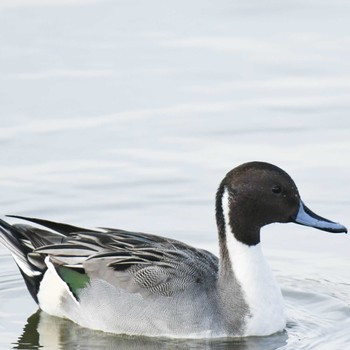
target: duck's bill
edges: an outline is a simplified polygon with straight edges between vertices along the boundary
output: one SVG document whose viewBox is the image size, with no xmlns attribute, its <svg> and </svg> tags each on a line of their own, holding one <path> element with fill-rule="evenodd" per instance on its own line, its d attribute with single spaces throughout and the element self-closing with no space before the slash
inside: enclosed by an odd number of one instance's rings
<svg viewBox="0 0 350 350">
<path fill-rule="evenodd" d="M 313 227 L 322 230 L 334 233 L 347 233 L 347 228 L 341 224 L 333 222 L 329 220 L 319 216 L 306 207 L 302 201 L 300 201 L 300 205 L 299 210 L 295 217 L 292 218 L 293 222 L 306 226 Z"/>
</svg>

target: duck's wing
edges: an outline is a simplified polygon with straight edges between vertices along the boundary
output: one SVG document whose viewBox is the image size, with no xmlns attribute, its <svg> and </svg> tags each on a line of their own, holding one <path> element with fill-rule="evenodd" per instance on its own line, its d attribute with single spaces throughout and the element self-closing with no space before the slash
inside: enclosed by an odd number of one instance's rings
<svg viewBox="0 0 350 350">
<path fill-rule="evenodd" d="M 218 258 L 206 250 L 197 249 L 179 241 L 145 233 L 106 228 L 101 231 L 86 230 L 72 226 L 33 219 L 29 220 L 50 228 L 59 232 L 64 235 L 60 242 L 55 241 L 54 244 L 46 244 L 33 250 L 33 257 L 48 256 L 62 279 L 67 283 L 74 295 L 78 298 L 80 289 L 86 286 L 92 279 L 99 279 L 132 293 L 139 293 L 144 296 L 154 295 L 171 296 L 190 288 L 210 288 L 216 281 L 218 269 Z"/>
</svg>

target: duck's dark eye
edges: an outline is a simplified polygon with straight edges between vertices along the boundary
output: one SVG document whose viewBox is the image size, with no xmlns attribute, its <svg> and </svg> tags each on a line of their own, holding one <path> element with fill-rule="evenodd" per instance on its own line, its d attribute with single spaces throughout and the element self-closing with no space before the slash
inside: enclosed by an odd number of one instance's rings
<svg viewBox="0 0 350 350">
<path fill-rule="evenodd" d="M 276 194 L 278 194 L 282 192 L 282 189 L 280 185 L 274 185 L 272 188 L 272 192 Z"/>
</svg>

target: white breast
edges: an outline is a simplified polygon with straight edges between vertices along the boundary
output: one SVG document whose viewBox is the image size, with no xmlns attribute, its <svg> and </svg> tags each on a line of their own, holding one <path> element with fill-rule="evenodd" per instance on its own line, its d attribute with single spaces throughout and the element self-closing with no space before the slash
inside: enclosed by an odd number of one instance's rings
<svg viewBox="0 0 350 350">
<path fill-rule="evenodd" d="M 285 327 L 286 323 L 284 303 L 280 289 L 273 275 L 271 270 L 263 256 L 260 243 L 255 246 L 248 246 L 236 240 L 232 233 L 227 233 L 227 245 L 231 260 L 232 268 L 237 279 L 242 288 L 246 302 L 249 305 L 250 315 L 246 317 L 246 323 L 244 335 L 253 335 L 257 336 L 262 335 L 268 335 L 281 330 Z"/>
</svg>

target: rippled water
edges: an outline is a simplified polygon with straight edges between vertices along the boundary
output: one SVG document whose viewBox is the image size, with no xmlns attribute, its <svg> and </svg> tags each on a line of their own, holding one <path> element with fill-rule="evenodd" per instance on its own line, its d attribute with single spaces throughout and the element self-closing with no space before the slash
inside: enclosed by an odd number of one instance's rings
<svg viewBox="0 0 350 350">
<path fill-rule="evenodd" d="M 171 4 L 161 1 L 85 1 L 1 0 L 0 7 L 0 213 L 42 217 L 83 226 L 109 226 L 162 234 L 217 252 L 213 198 L 217 185 L 226 172 L 242 162 L 257 159 L 275 163 L 289 172 L 297 183 L 304 200 L 315 212 L 349 226 L 350 124 L 350 67 L 349 4 L 343 0 L 298 2 L 292 1 L 178 1 Z M 350 347 L 350 282 L 349 239 L 344 235 L 334 235 L 290 224 L 265 227 L 263 234 L 264 250 L 282 288 L 288 311 L 288 325 L 286 331 L 270 337 L 214 340 L 174 340 L 116 336 L 83 329 L 67 321 L 40 314 L 25 288 L 20 275 L 7 251 L 0 246 L 0 349 L 130 349 L 176 348 L 181 349 L 344 349 Z"/>
</svg>

